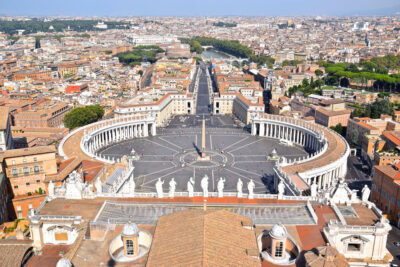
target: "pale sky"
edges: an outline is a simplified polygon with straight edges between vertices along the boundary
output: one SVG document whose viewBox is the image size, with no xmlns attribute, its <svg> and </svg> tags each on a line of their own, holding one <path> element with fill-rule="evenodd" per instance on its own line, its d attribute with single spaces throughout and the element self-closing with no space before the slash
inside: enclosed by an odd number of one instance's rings
<svg viewBox="0 0 400 267">
<path fill-rule="evenodd" d="M 282 0 L 188 0 L 69 0 L 65 1 L 57 0 L 0 0 L 0 15 L 57 16 L 61 15 L 72 16 L 238 16 L 307 16 L 324 15 L 337 16 L 360 15 L 378 15 L 395 14 L 395 12 L 400 12 L 400 0 L 394 0 Z"/>
</svg>

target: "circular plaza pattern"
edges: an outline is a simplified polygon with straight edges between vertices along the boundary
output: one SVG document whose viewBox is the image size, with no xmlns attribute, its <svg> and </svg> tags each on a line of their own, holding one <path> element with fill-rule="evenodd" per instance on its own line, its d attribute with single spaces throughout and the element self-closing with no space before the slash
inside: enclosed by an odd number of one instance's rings
<svg viewBox="0 0 400 267">
<path fill-rule="evenodd" d="M 216 192 L 219 178 L 225 179 L 224 192 L 237 192 L 240 178 L 243 188 L 243 192 L 247 194 L 247 183 L 253 180 L 255 186 L 254 193 L 275 193 L 284 186 L 286 194 L 293 195 L 309 194 L 318 190 L 323 190 L 335 185 L 347 173 L 347 159 L 350 149 L 343 137 L 328 128 L 312 123 L 297 119 L 267 114 L 260 114 L 252 117 L 249 126 L 244 128 L 235 123 L 233 117 L 221 115 L 212 116 L 191 115 L 174 117 L 167 127 L 156 128 L 156 117 L 147 115 L 131 115 L 97 122 L 72 131 L 60 144 L 58 153 L 66 158 L 93 159 L 112 165 L 120 161 L 124 156 L 133 159 L 134 177 L 136 192 L 155 192 L 155 182 L 159 179 L 165 182 L 164 191 L 168 191 L 170 181 L 174 179 L 173 185 L 177 192 L 186 191 L 189 179 L 195 180 L 194 191 L 201 192 L 200 180 L 206 176 L 209 178 L 209 192 Z M 204 138 L 206 147 L 202 148 L 202 123 L 204 119 L 206 127 Z M 202 159 L 202 151 L 206 152 L 206 160 Z"/>
<path fill-rule="evenodd" d="M 275 161 L 268 159 L 274 148 L 279 156 L 283 156 L 289 160 L 309 155 L 301 146 L 289 146 L 281 144 L 279 140 L 256 136 L 252 136 L 247 130 L 237 127 L 231 117 L 225 116 L 214 116 L 206 118 L 206 147 L 205 152 L 210 160 L 199 160 L 201 148 L 201 129 L 202 116 L 178 116 L 173 119 L 167 128 L 157 128 L 157 135 L 127 140 L 104 147 L 99 150 L 100 156 L 104 158 L 120 158 L 124 155 L 130 155 L 133 149 L 138 156 L 138 160 L 134 161 L 136 192 L 155 192 L 155 182 L 160 178 L 165 181 L 163 190 L 168 190 L 168 183 L 173 177 L 177 183 L 176 187 L 177 191 L 186 191 L 187 180 L 192 176 L 195 182 L 194 191 L 201 191 L 200 182 L 205 175 L 209 176 L 210 185 L 209 190 L 212 192 L 217 191 L 217 183 L 220 177 L 226 179 L 224 191 L 229 192 L 236 192 L 236 185 L 239 178 L 244 182 L 244 192 L 247 192 L 246 185 L 252 178 L 256 186 L 254 193 L 268 193 L 273 191 L 273 181 Z"/>
</svg>

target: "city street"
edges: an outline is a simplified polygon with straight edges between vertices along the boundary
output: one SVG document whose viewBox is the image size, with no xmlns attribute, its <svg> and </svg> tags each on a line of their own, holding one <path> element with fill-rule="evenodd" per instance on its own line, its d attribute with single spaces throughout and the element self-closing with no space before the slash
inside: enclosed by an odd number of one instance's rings
<svg viewBox="0 0 400 267">
<path fill-rule="evenodd" d="M 197 94 L 196 114 L 199 115 L 209 115 L 210 113 L 209 107 L 210 105 L 210 97 L 209 93 L 207 77 L 206 73 L 208 70 L 206 66 L 207 65 L 201 65 L 202 70 L 199 82 L 198 95 Z"/>
<path fill-rule="evenodd" d="M 400 242 L 400 229 L 392 225 L 392 229 L 388 235 L 387 248 L 392 255 L 393 257 L 393 264 L 396 264 L 400 266 L 400 247 L 395 246 L 394 243 L 395 242 Z M 397 257 L 398 255 L 399 257 L 399 258 Z"/>
<path fill-rule="evenodd" d="M 365 168 L 363 170 L 363 165 L 365 166 L 366 164 L 362 159 L 357 157 L 358 156 L 349 156 L 348 161 L 348 169 L 346 177 L 346 181 L 351 189 L 359 190 L 358 194 L 360 195 L 361 191 L 365 184 L 371 187 L 371 183 L 372 177 L 371 178 L 369 169 Z"/>
</svg>

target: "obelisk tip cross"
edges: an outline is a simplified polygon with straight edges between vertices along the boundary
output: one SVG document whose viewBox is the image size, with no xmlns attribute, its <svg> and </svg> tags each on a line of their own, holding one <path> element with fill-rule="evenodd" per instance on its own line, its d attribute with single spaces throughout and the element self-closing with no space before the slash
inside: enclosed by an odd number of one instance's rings
<svg viewBox="0 0 400 267">
<path fill-rule="evenodd" d="M 205 121 L 203 118 L 202 123 L 202 142 L 201 157 L 202 158 L 204 159 L 206 157 L 205 152 L 206 141 L 205 134 Z"/>
</svg>

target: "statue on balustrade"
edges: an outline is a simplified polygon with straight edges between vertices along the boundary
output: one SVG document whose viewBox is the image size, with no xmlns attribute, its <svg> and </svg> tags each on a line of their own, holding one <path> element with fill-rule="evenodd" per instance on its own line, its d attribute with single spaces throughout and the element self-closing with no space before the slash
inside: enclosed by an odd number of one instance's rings
<svg viewBox="0 0 400 267">
<path fill-rule="evenodd" d="M 311 195 L 312 197 L 316 197 L 317 196 L 317 192 L 318 186 L 314 181 L 310 187 L 311 189 Z"/>
<path fill-rule="evenodd" d="M 163 187 L 164 181 L 161 181 L 161 178 L 158 178 L 158 180 L 155 185 L 156 186 L 157 196 L 159 198 L 163 198 Z"/>
<path fill-rule="evenodd" d="M 366 185 L 364 185 L 364 188 L 362 190 L 362 201 L 365 202 L 369 200 L 370 192 L 370 190 L 368 186 Z"/>
<path fill-rule="evenodd" d="M 224 184 L 226 180 L 221 177 L 220 178 L 217 185 L 218 195 L 218 197 L 223 197 L 223 194 Z"/>
<path fill-rule="evenodd" d="M 281 180 L 278 185 L 278 199 L 281 199 L 283 197 L 285 190 L 285 186 L 282 180 Z"/>
<path fill-rule="evenodd" d="M 96 192 L 97 194 L 101 194 L 102 192 L 102 184 L 100 178 L 101 177 L 98 177 L 95 182 L 95 186 Z"/>
<path fill-rule="evenodd" d="M 187 188 L 189 195 L 189 197 L 193 197 L 194 195 L 194 186 L 195 182 L 193 178 L 194 177 L 190 177 L 189 181 L 187 183 Z"/>
<path fill-rule="evenodd" d="M 175 178 L 172 178 L 169 183 L 169 197 L 172 198 L 174 197 L 175 192 L 176 188 L 176 184 L 177 184 L 175 180 L 173 179 Z"/>
<path fill-rule="evenodd" d="M 239 178 L 237 182 L 237 196 L 238 198 L 242 198 L 243 196 L 243 183 L 241 179 Z"/>
<path fill-rule="evenodd" d="M 202 178 L 201 182 L 201 186 L 203 191 L 203 195 L 204 197 L 208 197 L 208 179 L 209 179 L 207 175 L 206 175 Z"/>
<path fill-rule="evenodd" d="M 55 188 L 54 184 L 51 180 L 48 185 L 48 194 L 50 198 L 53 198 L 54 197 L 55 189 Z"/>
<path fill-rule="evenodd" d="M 255 185 L 252 179 L 251 178 L 247 185 L 248 191 L 249 192 L 248 197 L 249 199 L 253 199 L 254 197 L 254 191 Z"/>
</svg>

